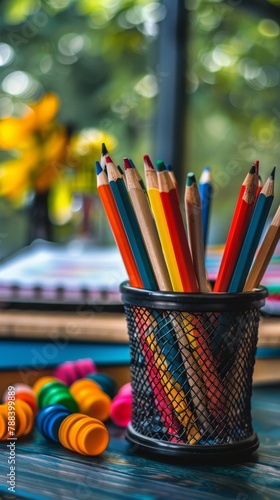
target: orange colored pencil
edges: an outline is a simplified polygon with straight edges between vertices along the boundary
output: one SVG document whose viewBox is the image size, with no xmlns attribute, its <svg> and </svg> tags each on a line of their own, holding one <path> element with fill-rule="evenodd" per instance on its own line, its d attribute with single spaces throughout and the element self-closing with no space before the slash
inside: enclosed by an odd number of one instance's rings
<svg viewBox="0 0 280 500">
<path fill-rule="evenodd" d="M 183 287 L 183 292 L 198 292 L 199 290 L 189 246 L 186 235 L 183 219 L 178 200 L 177 193 L 169 174 L 165 167 L 163 162 L 157 161 L 156 168 L 158 177 L 159 189 L 165 216 L 171 236 L 173 247 Z"/>
<path fill-rule="evenodd" d="M 97 186 L 98 192 L 109 222 L 113 235 L 122 257 L 130 282 L 131 287 L 143 288 L 143 284 L 131 249 L 113 196 L 109 184 L 107 175 L 101 166 L 99 162 L 96 162 L 97 182 Z"/>
<path fill-rule="evenodd" d="M 253 165 L 244 180 L 242 184 L 234 213 L 228 235 L 214 288 L 213 292 L 227 292 L 235 267 L 239 254 L 252 214 L 255 205 L 256 197 L 256 193 L 258 182 L 258 178 L 256 174 L 256 166 Z"/>
</svg>

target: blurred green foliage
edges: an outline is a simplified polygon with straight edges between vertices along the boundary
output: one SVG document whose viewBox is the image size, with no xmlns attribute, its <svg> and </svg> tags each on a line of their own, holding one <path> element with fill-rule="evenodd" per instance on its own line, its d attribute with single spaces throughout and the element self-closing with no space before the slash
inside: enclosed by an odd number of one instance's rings
<svg viewBox="0 0 280 500">
<path fill-rule="evenodd" d="M 158 86 L 156 71 L 159 24 L 166 12 L 161 3 L 144 0 L 129 0 L 125 1 L 111 0 L 8 0 L 0 3 L 0 62 L 1 76 L 0 99 L 0 117 L 23 115 L 26 106 L 31 104 L 48 91 L 58 95 L 60 102 L 59 121 L 72 129 L 73 134 L 85 129 L 96 129 L 115 137 L 117 142 L 114 154 L 119 162 L 125 156 L 130 156 L 142 169 L 142 158 L 145 153 L 151 153 L 153 146 L 154 116 Z M 5 234 L 5 252 L 9 252 L 26 243 L 23 237 L 24 215 L 20 210 L 15 214 L 7 202 L 2 199 L 1 224 Z M 6 159 L 7 152 L 0 152 L 0 160 Z M 19 231 L 10 230 L 16 226 L 20 226 Z M 98 155 L 92 159 L 93 168 Z M 61 234 L 66 233 L 61 226 Z"/>
<path fill-rule="evenodd" d="M 2 48 L 2 52 L 11 52 L 6 64 L 2 65 L 2 91 L 0 95 L 0 104 L 1 114 L 18 111 L 24 102 L 37 99 L 43 91 L 53 91 L 59 96 L 61 103 L 60 119 L 64 123 L 70 124 L 75 130 L 87 127 L 95 127 L 114 134 L 118 141 L 120 155 L 143 153 L 150 143 L 152 112 L 157 89 L 156 78 L 153 71 L 155 45 L 158 35 L 158 24 L 164 14 L 160 4 L 146 0 L 123 1 L 111 0 L 97 0 L 93 1 L 79 0 L 8 0 L 1 3 L 1 41 L 8 45 Z"/>
<path fill-rule="evenodd" d="M 61 102 L 59 117 L 62 123 L 71 125 L 76 131 L 86 127 L 94 127 L 114 135 L 118 142 L 113 158 L 120 162 L 123 156 L 131 156 L 141 170 L 143 154 L 148 153 L 153 157 L 153 146 L 158 94 L 160 90 L 160 69 L 158 65 L 158 44 L 161 22 L 167 14 L 161 1 L 136 0 L 6 0 L 0 3 L 0 65 L 1 71 L 0 116 L 20 114 L 26 104 L 39 98 L 46 91 L 56 92 Z M 240 185 L 252 162 L 258 158 L 263 181 L 278 162 L 280 147 L 279 133 L 280 129 L 280 59 L 279 46 L 280 32 L 278 20 L 267 18 L 264 10 L 262 15 L 251 6 L 248 10 L 250 2 L 210 0 L 186 0 L 185 5 L 188 12 L 188 33 L 186 47 L 188 65 L 186 69 L 186 145 L 182 167 L 185 172 L 193 170 L 198 178 L 205 165 L 210 165 L 215 189 L 210 234 L 210 243 L 222 243 L 225 239 Z M 10 234 L 8 215 L 2 222 L 3 234 Z M 279 202 L 278 173 L 276 171 L 276 190 L 273 208 Z M 10 211 L 6 205 L 0 209 L 2 218 Z M 274 5 L 280 4 L 271 0 Z"/>
<path fill-rule="evenodd" d="M 260 160 L 260 173 L 264 182 L 274 166 L 279 166 L 280 144 L 280 55 L 279 51 L 280 29 L 277 20 L 266 18 L 265 9 L 262 13 L 254 8 L 254 2 L 247 2 L 247 9 L 243 2 L 230 2 L 195 0 L 186 1 L 189 14 L 189 24 L 188 43 L 186 48 L 189 65 L 187 73 L 187 91 L 188 95 L 186 157 L 187 168 L 199 174 L 203 166 L 210 164 L 215 190 L 209 240 L 216 243 L 224 243 L 241 183 L 254 160 Z M 280 173 L 276 172 L 275 198 L 272 210 L 274 212 L 280 200 L 279 177 Z"/>
</svg>

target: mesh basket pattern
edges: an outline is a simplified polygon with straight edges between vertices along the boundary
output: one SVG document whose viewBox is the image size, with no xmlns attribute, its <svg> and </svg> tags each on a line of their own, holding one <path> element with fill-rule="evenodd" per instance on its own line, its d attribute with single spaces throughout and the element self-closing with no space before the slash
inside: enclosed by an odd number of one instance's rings
<svg viewBox="0 0 280 500">
<path fill-rule="evenodd" d="M 202 311 L 189 312 L 182 310 L 182 304 L 176 311 L 173 306 L 170 311 L 162 307 L 151 307 L 126 303 L 124 296 L 124 305 L 130 341 L 131 363 L 131 375 L 133 395 L 133 408 L 131 426 L 133 431 L 146 438 L 163 443 L 175 445 L 189 445 L 193 448 L 212 447 L 240 442 L 252 436 L 251 407 L 252 380 L 258 336 L 259 314 L 259 305 L 252 304 L 247 308 L 225 310 L 222 306 L 220 312 L 216 306 L 212 312 L 202 307 Z"/>
</svg>

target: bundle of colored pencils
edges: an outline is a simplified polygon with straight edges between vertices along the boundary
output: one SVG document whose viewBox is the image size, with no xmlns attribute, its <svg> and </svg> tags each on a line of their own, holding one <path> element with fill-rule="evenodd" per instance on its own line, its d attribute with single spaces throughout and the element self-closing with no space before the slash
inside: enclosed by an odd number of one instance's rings
<svg viewBox="0 0 280 500">
<path fill-rule="evenodd" d="M 205 254 L 212 197 L 212 187 L 209 167 L 205 167 L 198 183 L 193 173 L 188 173 L 186 181 L 184 202 L 185 208 L 185 221 L 180 206 L 179 192 L 173 168 L 158 160 L 154 166 L 148 154 L 143 157 L 145 177 L 145 184 L 132 160 L 127 158 L 123 160 L 124 171 L 114 163 L 103 142 L 100 162 L 96 161 L 97 188 L 116 242 L 122 256 L 131 286 L 151 290 L 198 293 L 212 292 L 207 276 Z M 258 171 L 258 160 L 250 169 L 241 186 L 213 291 L 233 293 L 252 290 L 259 286 L 279 239 L 280 231 L 280 208 L 279 206 L 261 244 L 260 242 L 274 197 L 274 187 L 275 167 L 262 187 Z"/>
</svg>

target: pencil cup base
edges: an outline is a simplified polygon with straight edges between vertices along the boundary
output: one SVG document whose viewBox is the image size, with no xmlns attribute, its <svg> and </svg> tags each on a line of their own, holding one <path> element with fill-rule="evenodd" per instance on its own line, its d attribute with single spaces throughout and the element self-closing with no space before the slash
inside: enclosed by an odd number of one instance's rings
<svg viewBox="0 0 280 500">
<path fill-rule="evenodd" d="M 132 425 L 129 424 L 126 431 L 126 438 L 129 443 L 133 445 L 133 451 L 138 452 L 143 452 L 147 455 L 153 455 L 169 460 L 177 460 L 195 463 L 203 463 L 224 461 L 244 461 L 254 452 L 259 448 L 259 440 L 257 435 L 254 431 L 250 437 L 235 443 L 219 445 L 195 445 L 195 446 L 161 441 L 144 436 L 134 430 Z"/>
</svg>

